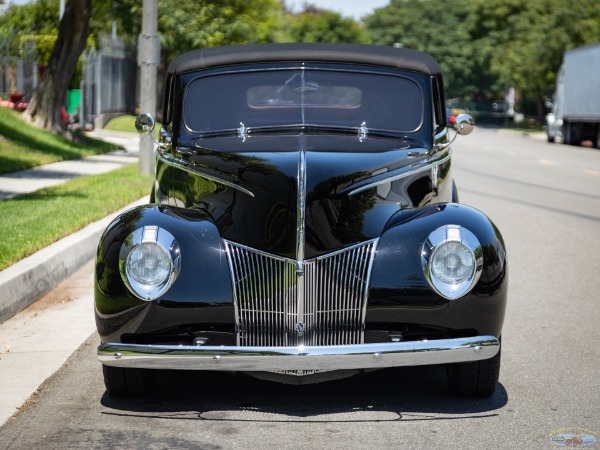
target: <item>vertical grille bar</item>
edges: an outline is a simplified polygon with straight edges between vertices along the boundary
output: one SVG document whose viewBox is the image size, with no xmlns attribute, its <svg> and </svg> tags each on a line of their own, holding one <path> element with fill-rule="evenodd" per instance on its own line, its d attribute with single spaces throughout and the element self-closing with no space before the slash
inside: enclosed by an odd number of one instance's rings
<svg viewBox="0 0 600 450">
<path fill-rule="evenodd" d="M 297 267 L 296 261 L 274 255 L 224 240 L 233 287 L 238 346 L 295 346 L 302 342 L 297 329 L 299 319 L 298 312 L 303 310 L 304 324 L 303 341 L 305 345 L 338 345 L 362 343 L 364 339 L 364 324 L 370 274 L 378 239 L 374 239 L 336 252 L 324 255 L 304 262 L 304 295 L 299 297 Z M 304 304 L 299 306 L 302 297 Z"/>
</svg>

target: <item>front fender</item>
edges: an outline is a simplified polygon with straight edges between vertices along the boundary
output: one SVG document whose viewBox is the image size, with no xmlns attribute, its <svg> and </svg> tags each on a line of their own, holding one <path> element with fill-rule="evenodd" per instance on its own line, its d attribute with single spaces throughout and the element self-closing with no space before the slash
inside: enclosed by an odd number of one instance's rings
<svg viewBox="0 0 600 450">
<path fill-rule="evenodd" d="M 157 332 L 166 322 L 171 327 L 192 323 L 233 323 L 232 290 L 228 267 L 217 227 L 206 212 L 179 208 L 163 205 L 147 205 L 132 209 L 119 216 L 108 226 L 99 242 L 95 268 L 95 290 L 96 322 L 103 341 L 118 339 L 122 333 L 142 333 Z M 119 252 L 124 241 L 134 230 L 148 225 L 154 225 L 167 230 L 174 236 L 181 248 L 181 269 L 178 277 L 168 291 L 155 301 L 147 302 L 136 298 L 123 283 L 119 269 Z"/>
<path fill-rule="evenodd" d="M 471 207 L 455 203 L 433 205 L 422 208 L 400 211 L 391 218 L 381 236 L 372 270 L 367 315 L 367 325 L 386 323 L 439 327 L 444 329 L 459 330 L 466 334 L 474 332 L 499 336 L 505 314 L 508 278 L 506 252 L 501 234 L 492 222 L 481 212 Z M 444 299 L 433 290 L 425 278 L 421 258 L 422 248 L 430 233 L 441 226 L 450 224 L 459 225 L 471 231 L 480 242 L 483 252 L 483 268 L 481 276 L 472 290 L 464 297 L 454 300 Z"/>
</svg>

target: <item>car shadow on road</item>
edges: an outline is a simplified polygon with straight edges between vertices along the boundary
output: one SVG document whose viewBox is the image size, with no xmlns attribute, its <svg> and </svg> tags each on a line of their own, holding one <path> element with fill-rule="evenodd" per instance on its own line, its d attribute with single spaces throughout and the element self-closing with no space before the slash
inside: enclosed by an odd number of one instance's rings
<svg viewBox="0 0 600 450">
<path fill-rule="evenodd" d="M 150 418 L 242 422 L 370 422 L 397 421 L 448 420 L 494 417 L 498 415 L 498 410 L 507 404 L 508 394 L 501 383 L 490 398 L 464 398 L 451 395 L 446 388 L 445 368 L 441 366 L 386 369 L 346 379 L 310 385 L 287 385 L 255 379 L 249 376 L 225 373 L 172 371 L 157 371 L 155 379 L 155 386 L 151 393 L 145 396 L 112 398 L 106 391 L 101 400 L 102 405 L 107 408 L 102 414 L 122 416 L 137 416 Z"/>
</svg>

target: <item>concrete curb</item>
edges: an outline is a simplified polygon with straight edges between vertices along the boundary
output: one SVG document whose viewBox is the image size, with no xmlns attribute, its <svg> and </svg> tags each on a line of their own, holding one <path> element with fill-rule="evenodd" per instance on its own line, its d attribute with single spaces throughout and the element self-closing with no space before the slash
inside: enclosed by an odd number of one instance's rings
<svg viewBox="0 0 600 450">
<path fill-rule="evenodd" d="M 105 228 L 117 215 L 126 210 L 149 202 L 149 197 L 145 197 L 120 210 L 45 248 L 27 258 L 0 272 L 0 324 L 24 308 L 55 287 L 63 280 L 95 256 L 98 243 L 101 235 Z"/>
</svg>

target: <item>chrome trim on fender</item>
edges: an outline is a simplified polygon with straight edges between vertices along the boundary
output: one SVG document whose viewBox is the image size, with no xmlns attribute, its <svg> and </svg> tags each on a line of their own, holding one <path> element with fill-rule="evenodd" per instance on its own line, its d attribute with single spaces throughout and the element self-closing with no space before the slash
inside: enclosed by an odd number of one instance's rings
<svg viewBox="0 0 600 450">
<path fill-rule="evenodd" d="M 182 170 L 189 173 L 203 177 L 207 179 L 224 185 L 237 190 L 252 197 L 255 197 L 254 193 L 233 182 L 225 180 L 221 178 L 206 174 L 198 169 L 192 164 L 179 158 L 174 157 L 166 152 L 163 151 L 159 148 L 155 148 L 155 155 L 163 162 L 168 165 Z"/>
<path fill-rule="evenodd" d="M 453 151 L 449 150 L 447 155 L 435 159 L 433 158 L 423 163 L 418 164 L 400 169 L 402 171 L 394 175 L 388 175 L 381 178 L 376 181 L 371 182 L 350 190 L 348 195 L 351 196 L 372 188 L 376 187 L 382 184 L 388 183 L 413 175 L 426 170 L 430 170 L 434 167 L 446 163 L 451 157 Z"/>
<path fill-rule="evenodd" d="M 475 336 L 477 337 L 434 340 L 333 346 L 262 347 L 209 346 L 147 345 L 112 343 L 106 343 L 99 346 L 97 353 L 99 360 L 105 365 L 131 368 L 238 371 L 327 370 L 335 370 L 444 364 L 483 360 L 494 357 L 499 351 L 500 343 L 495 336 Z"/>
</svg>

